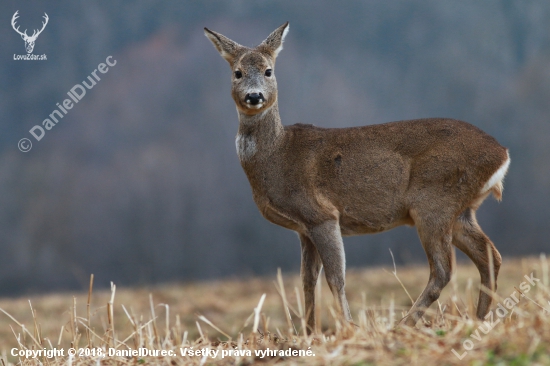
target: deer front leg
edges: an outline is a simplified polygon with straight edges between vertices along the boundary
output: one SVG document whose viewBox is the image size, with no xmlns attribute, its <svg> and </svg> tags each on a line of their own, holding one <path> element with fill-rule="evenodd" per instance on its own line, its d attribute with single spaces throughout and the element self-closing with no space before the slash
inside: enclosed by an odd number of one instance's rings
<svg viewBox="0 0 550 366">
<path fill-rule="evenodd" d="M 318 252 L 310 238 L 303 234 L 299 234 L 302 252 L 301 265 L 301 275 L 305 301 L 305 308 L 307 320 L 307 333 L 310 334 L 315 332 L 315 290 L 322 264 Z"/>
<path fill-rule="evenodd" d="M 345 256 L 342 238 L 338 221 L 335 220 L 326 222 L 320 225 L 316 226 L 309 230 L 309 236 L 318 252 L 325 271 L 325 274 L 329 287 L 335 298 L 340 311 L 347 322 L 352 320 L 344 289 L 345 285 Z"/>
</svg>

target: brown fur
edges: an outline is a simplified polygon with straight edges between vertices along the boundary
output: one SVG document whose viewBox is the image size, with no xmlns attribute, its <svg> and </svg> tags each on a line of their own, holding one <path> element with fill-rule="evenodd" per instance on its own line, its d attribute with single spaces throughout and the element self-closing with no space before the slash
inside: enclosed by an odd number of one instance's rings
<svg viewBox="0 0 550 366">
<path fill-rule="evenodd" d="M 330 287 L 345 318 L 351 320 L 344 289 L 345 262 L 342 236 L 382 232 L 401 225 L 415 225 L 430 264 L 430 280 L 404 321 L 412 326 L 439 296 L 440 292 L 449 281 L 452 270 L 452 243 L 466 253 L 478 267 L 483 285 L 490 287 L 487 247 L 492 249 L 495 280 L 501 261 L 499 253 L 475 221 L 475 211 L 490 192 L 500 199 L 504 174 L 486 192 L 481 189 L 509 159 L 507 150 L 492 137 L 467 122 L 441 118 L 413 120 L 350 128 L 323 128 L 301 124 L 283 126 L 279 117 L 275 75 L 266 76 L 265 70 L 274 69 L 276 56 L 281 49 L 288 23 L 284 23 L 255 49 L 246 48 L 219 34 L 205 28 L 205 34 L 229 63 L 233 72 L 242 71 L 242 78 L 232 77 L 232 95 L 237 107 L 240 122 L 237 143 L 240 160 L 251 186 L 254 199 L 262 215 L 271 222 L 298 232 L 302 246 L 302 275 L 309 328 L 314 329 L 314 289 L 322 263 Z M 492 299 L 481 291 L 476 315 L 482 319 L 488 311 Z M 247 94 L 259 92 L 265 96 L 265 102 L 260 107 L 246 104 Z"/>
</svg>

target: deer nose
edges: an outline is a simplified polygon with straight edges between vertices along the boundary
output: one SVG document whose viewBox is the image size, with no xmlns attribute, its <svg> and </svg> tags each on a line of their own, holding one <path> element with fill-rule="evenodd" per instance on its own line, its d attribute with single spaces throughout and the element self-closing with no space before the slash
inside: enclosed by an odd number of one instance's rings
<svg viewBox="0 0 550 366">
<path fill-rule="evenodd" d="M 245 100 L 247 104 L 257 105 L 258 104 L 265 101 L 265 99 L 262 93 L 261 92 L 259 93 L 248 93 L 246 96 Z"/>
</svg>

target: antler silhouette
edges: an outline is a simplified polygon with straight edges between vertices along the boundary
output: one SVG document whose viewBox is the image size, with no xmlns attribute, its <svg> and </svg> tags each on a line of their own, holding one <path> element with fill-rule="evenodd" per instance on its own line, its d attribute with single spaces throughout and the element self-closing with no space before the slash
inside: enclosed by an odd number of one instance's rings
<svg viewBox="0 0 550 366">
<path fill-rule="evenodd" d="M 18 25 L 16 29 L 16 19 L 19 18 L 18 11 L 16 11 L 12 18 L 11 23 L 12 26 L 14 30 L 22 36 L 24 36 L 28 37 L 25 29 L 25 32 L 23 32 L 19 31 L 19 27 Z"/>
<path fill-rule="evenodd" d="M 41 31 L 34 30 L 33 35 L 29 38 L 34 38 L 35 40 L 42 31 L 43 31 L 47 24 L 49 20 L 49 18 L 47 14 L 45 13 L 46 14 L 42 17 L 45 19 L 45 22 L 42 22 L 43 26 L 41 27 L 43 28 L 39 30 Z"/>
<path fill-rule="evenodd" d="M 42 22 L 42 28 L 39 30 L 34 30 L 32 35 L 30 36 L 27 35 L 26 28 L 24 32 L 19 31 L 19 26 L 16 27 L 16 20 L 19 16 L 17 10 L 12 18 L 11 24 L 13 28 L 17 33 L 21 35 L 25 43 L 25 47 L 28 53 L 32 53 L 36 39 L 44 29 L 48 23 L 49 19 L 48 15 L 46 14 L 42 17 L 46 20 Z"/>
</svg>

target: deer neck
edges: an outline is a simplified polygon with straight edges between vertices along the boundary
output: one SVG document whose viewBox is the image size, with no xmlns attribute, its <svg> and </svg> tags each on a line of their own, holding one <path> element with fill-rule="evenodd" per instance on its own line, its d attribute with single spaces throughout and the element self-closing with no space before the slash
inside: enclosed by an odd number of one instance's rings
<svg viewBox="0 0 550 366">
<path fill-rule="evenodd" d="M 284 128 L 281 122 L 277 101 L 268 109 L 255 115 L 247 115 L 239 111 L 239 128 L 236 140 L 236 146 L 240 161 L 243 165 L 255 161 L 262 160 L 273 153 L 281 140 L 284 133 Z"/>
</svg>

